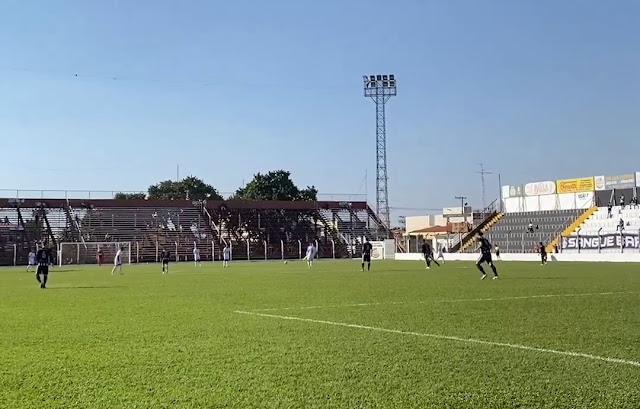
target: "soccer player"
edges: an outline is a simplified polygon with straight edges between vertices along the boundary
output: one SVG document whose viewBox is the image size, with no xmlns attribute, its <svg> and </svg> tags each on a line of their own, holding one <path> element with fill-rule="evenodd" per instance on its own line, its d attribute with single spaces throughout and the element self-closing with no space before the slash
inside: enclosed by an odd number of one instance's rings
<svg viewBox="0 0 640 409">
<path fill-rule="evenodd" d="M 547 254 L 545 246 L 544 247 L 543 242 L 540 242 L 539 245 L 539 253 L 541 257 L 541 265 L 546 265 L 547 263 Z"/>
<path fill-rule="evenodd" d="M 372 246 L 367 237 L 364 244 L 363 243 L 362 256 L 361 271 L 364 271 L 365 262 L 367 265 L 367 271 L 370 271 L 371 263 L 371 258 Z"/>
<path fill-rule="evenodd" d="M 27 272 L 29 272 L 31 267 L 37 268 L 36 265 L 36 254 L 31 250 L 28 255 L 28 261 Z"/>
<path fill-rule="evenodd" d="M 114 260 L 114 267 L 112 268 L 111 275 L 113 275 L 116 269 L 120 269 L 119 270 L 120 275 L 122 275 L 122 252 L 125 248 L 121 247 L 117 250 Z"/>
<path fill-rule="evenodd" d="M 486 274 L 482 266 L 482 263 L 487 263 L 490 267 L 494 274 L 493 280 L 498 279 L 497 269 L 496 268 L 492 261 L 491 249 L 492 249 L 491 243 L 485 238 L 481 232 L 477 235 L 476 239 L 479 244 L 478 250 L 482 253 L 476 264 L 477 268 L 482 274 L 481 279 L 485 279 L 487 275 Z"/>
<path fill-rule="evenodd" d="M 169 272 L 169 264 L 170 252 L 167 250 L 163 249 L 160 256 L 161 256 L 162 266 L 162 274 L 168 274 Z"/>
<path fill-rule="evenodd" d="M 194 265 L 197 266 L 201 266 L 200 254 L 200 250 L 196 247 L 195 246 L 193 250 L 194 260 Z"/>
<path fill-rule="evenodd" d="M 497 260 L 501 260 L 500 255 L 500 249 L 498 245 L 495 245 L 495 252 L 496 258 Z"/>
<path fill-rule="evenodd" d="M 48 281 L 49 265 L 52 261 L 52 257 L 50 249 L 46 245 L 37 251 L 36 257 L 38 265 L 36 275 L 36 280 L 40 283 L 40 289 L 45 289 L 47 281 Z"/>
<path fill-rule="evenodd" d="M 442 260 L 442 264 L 445 264 L 445 261 L 443 253 L 443 246 L 439 246 L 438 249 L 438 254 L 434 262 L 438 262 L 436 261 Z"/>
<path fill-rule="evenodd" d="M 229 267 L 229 265 L 231 257 L 231 249 L 226 243 L 225 246 L 223 249 L 223 268 L 225 268 Z"/>
<path fill-rule="evenodd" d="M 102 250 L 98 250 L 97 256 L 97 260 L 100 267 L 104 262 L 104 256 Z"/>
<path fill-rule="evenodd" d="M 311 269 L 313 265 L 313 261 L 316 255 L 316 249 L 312 243 L 307 247 L 307 248 L 305 257 L 303 258 L 307 260 L 308 268 Z"/>
<path fill-rule="evenodd" d="M 434 260 L 433 255 L 433 250 L 431 246 L 428 242 L 429 241 L 424 241 L 422 245 L 422 250 L 423 256 L 425 260 L 426 265 L 426 269 L 430 269 L 430 264 L 432 260 L 437 266 L 440 266 L 437 261 Z"/>
</svg>

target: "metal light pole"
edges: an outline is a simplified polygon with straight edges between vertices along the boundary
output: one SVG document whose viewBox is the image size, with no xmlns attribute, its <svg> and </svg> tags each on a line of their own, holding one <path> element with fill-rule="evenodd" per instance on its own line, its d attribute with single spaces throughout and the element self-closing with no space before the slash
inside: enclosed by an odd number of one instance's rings
<svg viewBox="0 0 640 409">
<path fill-rule="evenodd" d="M 388 197 L 388 179 L 387 166 L 386 141 L 385 104 L 391 97 L 397 95 L 395 75 L 370 75 L 368 76 L 363 76 L 364 86 L 364 96 L 373 100 L 376 105 L 376 158 L 377 162 L 376 183 L 376 211 L 379 217 L 388 229 L 390 229 L 390 215 Z"/>
</svg>

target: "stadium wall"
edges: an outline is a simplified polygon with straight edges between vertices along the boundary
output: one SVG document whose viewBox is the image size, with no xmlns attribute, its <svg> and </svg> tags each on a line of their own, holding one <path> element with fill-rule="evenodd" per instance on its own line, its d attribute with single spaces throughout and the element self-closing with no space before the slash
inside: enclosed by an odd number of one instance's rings
<svg viewBox="0 0 640 409">
<path fill-rule="evenodd" d="M 502 198 L 503 211 L 507 213 L 539 212 L 561 210 L 568 210 L 587 209 L 592 206 L 606 206 L 613 198 L 615 204 L 623 194 L 628 204 L 632 197 L 636 196 L 640 179 L 640 172 L 633 173 L 607 176 L 602 175 L 578 178 L 536 182 L 519 185 L 502 186 L 501 194 Z"/>
<path fill-rule="evenodd" d="M 587 209 L 593 206 L 594 200 L 594 192 L 582 192 L 580 193 L 557 194 L 549 195 L 537 196 L 517 197 L 507 198 L 503 200 L 503 207 L 506 213 L 513 213 L 532 212 L 547 211 L 564 210 Z"/>
<path fill-rule="evenodd" d="M 549 254 L 549 261 L 568 262 L 636 262 L 640 263 L 640 253 L 562 253 L 557 254 Z M 540 255 L 533 253 L 506 253 L 501 255 L 501 261 L 540 262 Z M 445 257 L 447 261 L 464 261 L 475 262 L 479 255 L 476 253 L 446 253 Z M 395 260 L 404 261 L 416 261 L 423 260 L 422 255 L 415 253 L 395 253 Z"/>
</svg>

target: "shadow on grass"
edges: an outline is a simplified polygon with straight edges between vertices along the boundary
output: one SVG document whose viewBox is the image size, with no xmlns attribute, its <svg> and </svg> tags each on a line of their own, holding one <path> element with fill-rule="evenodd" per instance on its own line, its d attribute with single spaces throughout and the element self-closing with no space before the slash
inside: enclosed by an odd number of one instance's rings
<svg viewBox="0 0 640 409">
<path fill-rule="evenodd" d="M 66 287 L 47 287 L 48 290 L 55 290 L 74 289 L 97 289 L 118 288 L 126 288 L 123 286 L 68 286 Z"/>
</svg>

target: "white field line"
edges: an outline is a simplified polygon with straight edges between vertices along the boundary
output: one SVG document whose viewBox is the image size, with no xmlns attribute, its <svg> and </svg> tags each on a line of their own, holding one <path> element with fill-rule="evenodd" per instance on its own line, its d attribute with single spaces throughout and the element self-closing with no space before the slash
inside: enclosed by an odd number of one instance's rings
<svg viewBox="0 0 640 409">
<path fill-rule="evenodd" d="M 329 305 L 304 306 L 294 307 L 271 308 L 255 309 L 250 312 L 288 311 L 286 310 L 307 310 L 312 309 L 335 308 L 362 307 L 384 305 L 420 304 L 433 303 L 445 303 L 468 302 L 496 301 L 547 298 L 570 297 L 604 296 L 609 295 L 619 295 L 636 294 L 636 292 L 602 292 L 598 293 L 557 294 L 532 295 L 524 296 L 499 297 L 491 298 L 446 299 L 438 299 L 419 301 L 378 302 L 368 303 L 339 304 Z"/>
<path fill-rule="evenodd" d="M 436 334 L 420 333 L 416 332 L 396 330 L 362 325 L 305 318 L 267 314 L 248 311 L 243 311 L 239 310 L 234 313 L 287 320 L 307 322 L 351 328 L 361 329 L 380 332 L 397 334 L 428 338 L 461 342 L 510 348 L 538 352 L 566 356 L 583 358 L 611 363 L 623 364 L 640 367 L 640 362 L 636 361 L 616 358 L 604 357 L 590 354 L 568 351 L 563 351 L 523 345 L 466 338 Z"/>
</svg>

